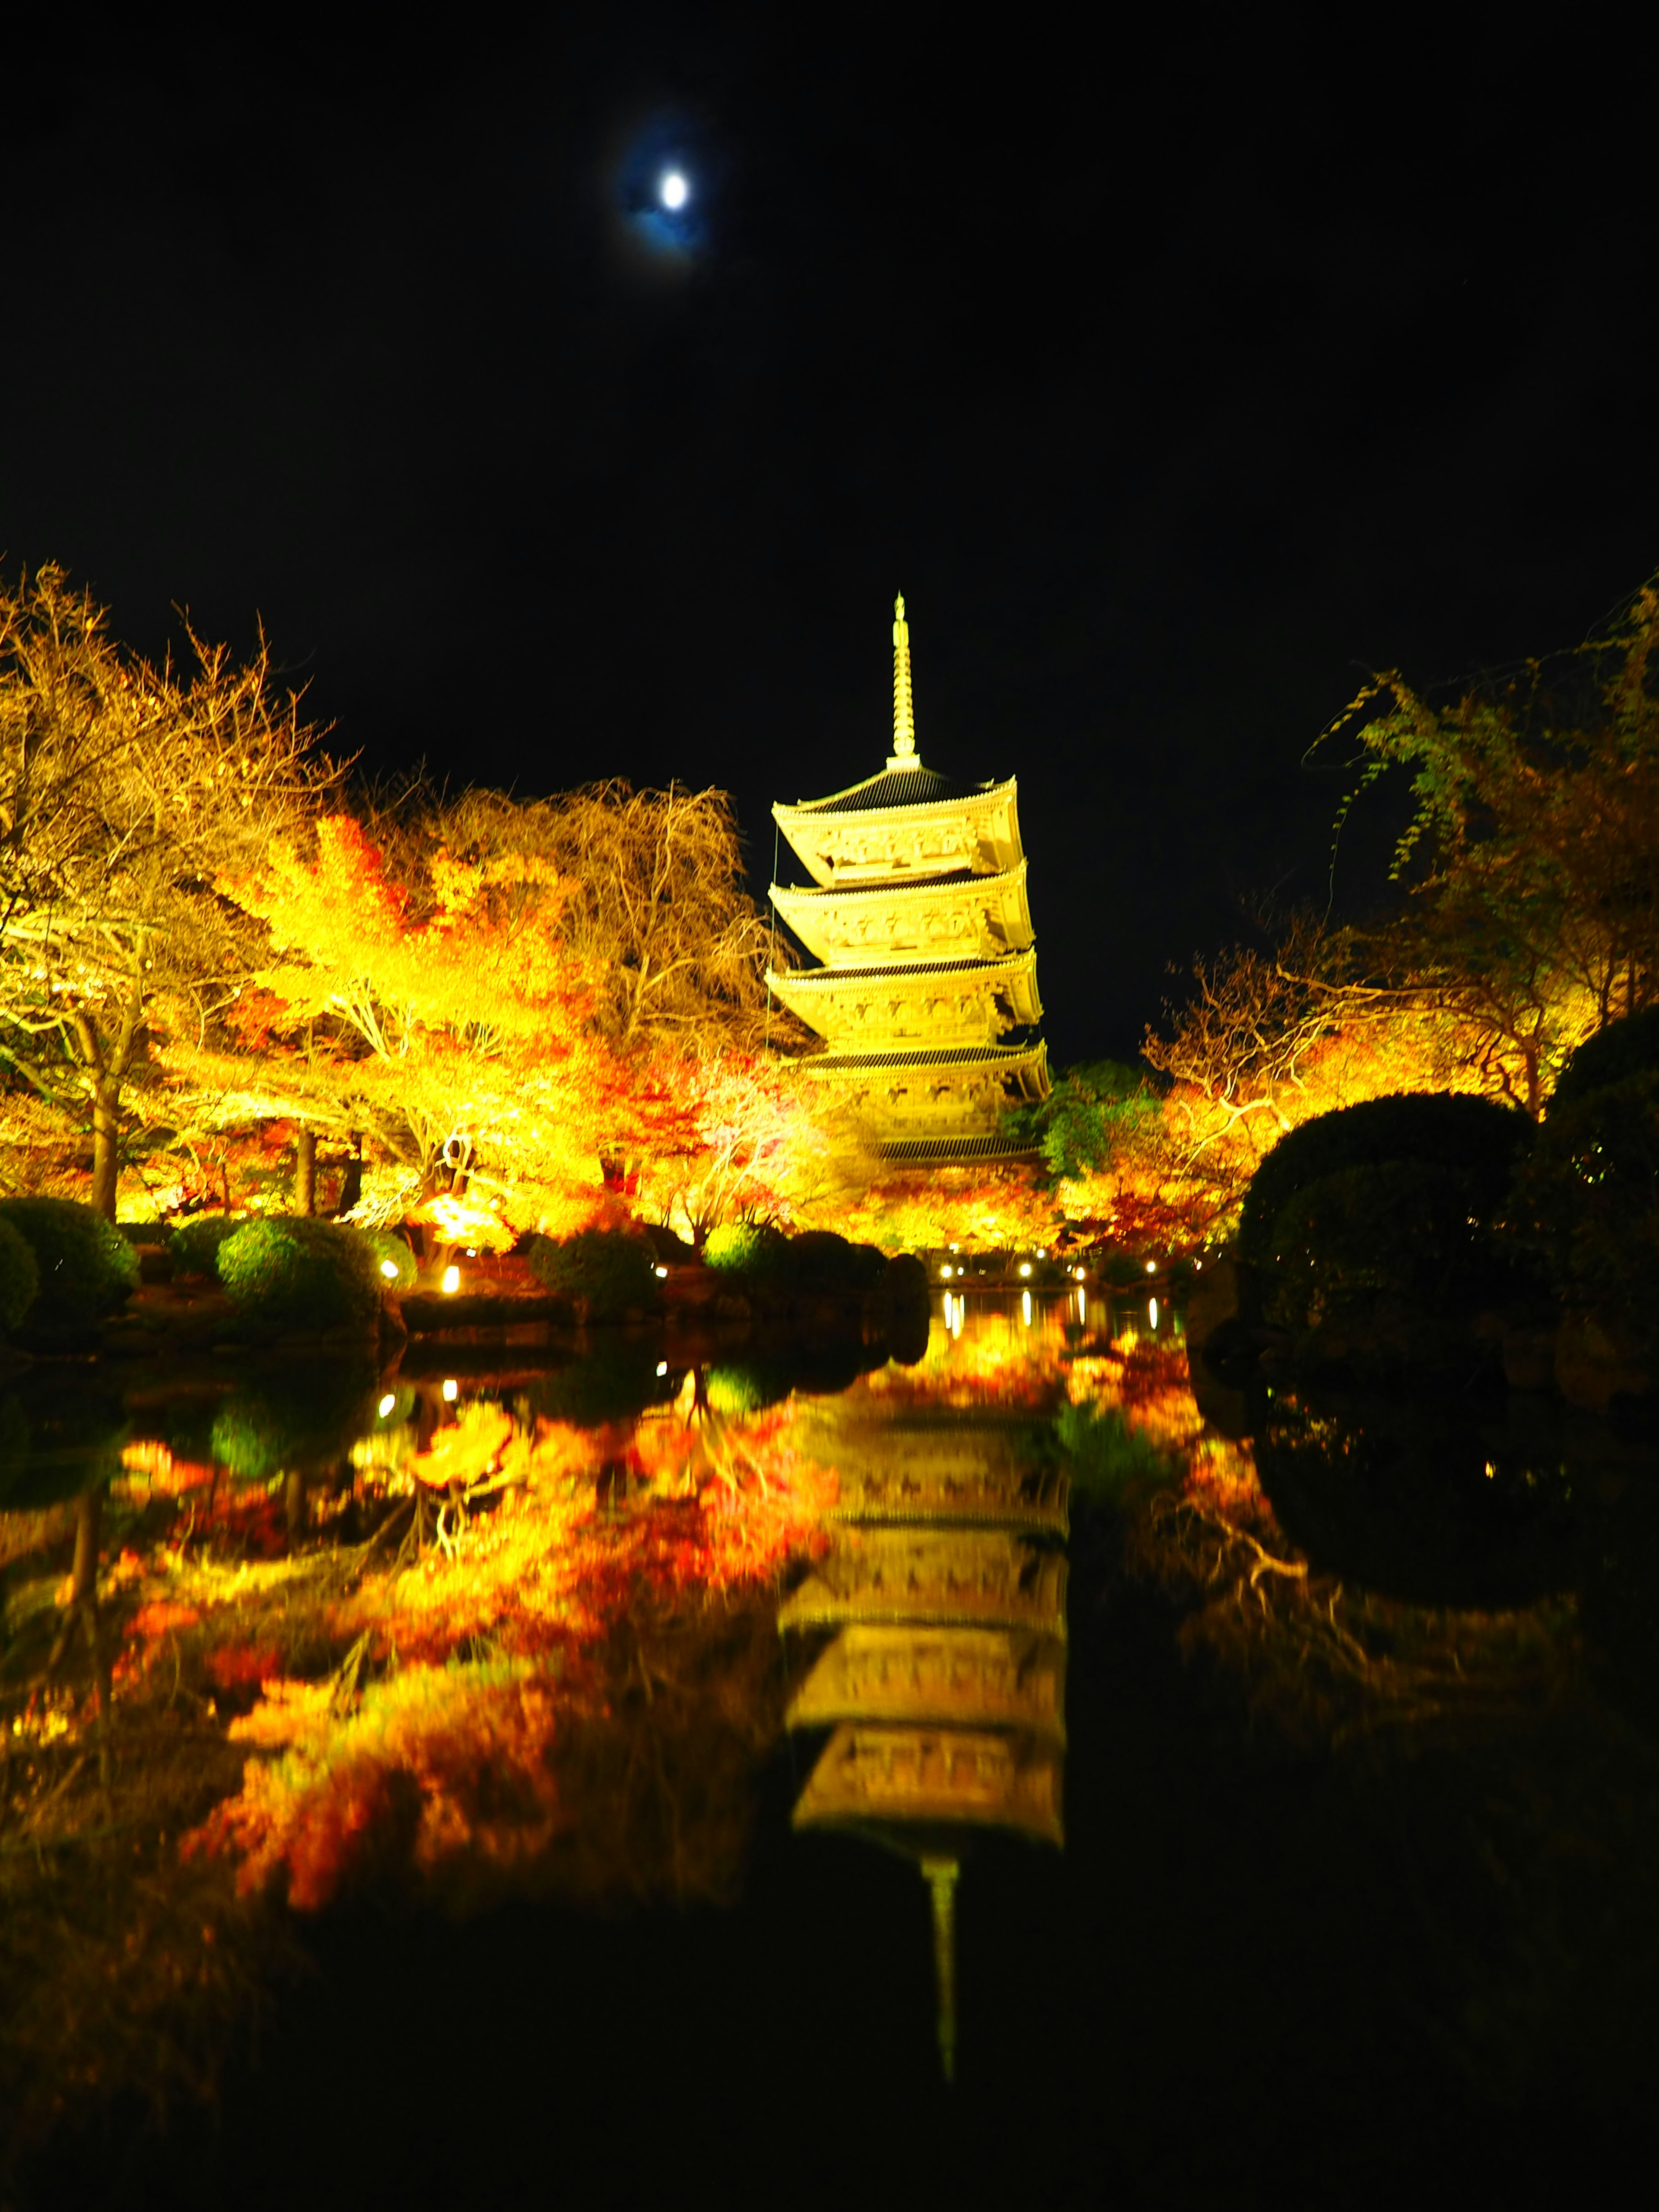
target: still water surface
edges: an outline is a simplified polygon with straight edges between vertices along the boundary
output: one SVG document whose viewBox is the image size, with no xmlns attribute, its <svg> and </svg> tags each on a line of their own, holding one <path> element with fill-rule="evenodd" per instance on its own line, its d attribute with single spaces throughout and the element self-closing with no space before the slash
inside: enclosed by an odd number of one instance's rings
<svg viewBox="0 0 1659 2212">
<path fill-rule="evenodd" d="M 605 2202 L 722 2160 L 732 2193 L 903 2195 L 1105 2186 L 1255 2196 L 1316 2183 L 1337 2141 L 1364 2173 L 1401 2180 L 1427 2159 L 1490 2175 L 1588 2125 L 1605 2144 L 1638 2124 L 1652 2038 L 1654 1755 L 1642 1690 L 1652 1469 L 1644 1449 L 1526 1404 L 1419 1409 L 1194 1389 L 1170 1310 L 1073 1292 L 940 1297 L 923 1356 L 907 1365 L 854 1344 L 684 1362 L 645 1336 L 508 1370 L 499 1351 L 372 1372 L 36 1370 L 0 1401 L 6 1445 L 8 2077 L 54 2187 L 118 2203 L 151 2188 L 207 2203 L 325 2200 L 526 2189 L 552 2141 Z M 209 2125 L 191 2096 L 224 2055 L 222 2118 Z M 161 2090 L 173 2117 L 160 2136 L 138 2124 Z M 1583 1613 L 1613 1625 L 1587 1658 Z"/>
</svg>

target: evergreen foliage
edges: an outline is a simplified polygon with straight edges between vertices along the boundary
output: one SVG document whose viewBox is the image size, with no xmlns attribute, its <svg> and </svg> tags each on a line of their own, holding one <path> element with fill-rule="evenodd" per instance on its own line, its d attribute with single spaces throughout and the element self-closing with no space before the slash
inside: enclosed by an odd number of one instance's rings
<svg viewBox="0 0 1659 2212">
<path fill-rule="evenodd" d="M 369 1248 L 381 1289 L 398 1293 L 408 1291 L 415 1285 L 417 1272 L 416 1261 L 407 1238 L 394 1230 L 371 1229 L 356 1231 L 364 1238 Z M 386 1273 L 388 1265 L 396 1270 L 393 1275 Z"/>
<path fill-rule="evenodd" d="M 338 1224 L 307 1217 L 273 1217 L 246 1221 L 219 1245 L 216 1272 L 228 1291 L 249 1318 L 264 1326 L 311 1330 L 368 1323 L 377 1312 L 382 1280 L 369 1239 L 362 1233 Z"/>
<path fill-rule="evenodd" d="M 787 1264 L 789 1240 L 770 1225 L 734 1223 L 712 1229 L 705 1243 L 702 1255 L 705 1265 L 723 1274 L 743 1277 L 753 1282 L 780 1279 Z"/>
<path fill-rule="evenodd" d="M 1159 1118 L 1160 1106 L 1144 1071 L 1109 1060 L 1067 1069 L 1042 1103 L 1016 1107 L 1004 1118 L 1004 1133 L 1011 1140 L 1040 1152 L 1050 1175 L 1058 1179 L 1076 1179 L 1107 1166 L 1115 1152 L 1144 1133 Z"/>
<path fill-rule="evenodd" d="M 176 1273 L 216 1276 L 220 1246 L 246 1224 L 245 1218 L 223 1213 L 204 1213 L 189 1219 L 173 1232 L 168 1245 Z"/>
<path fill-rule="evenodd" d="M 1553 1107 L 1540 1132 L 1537 1146 L 1518 1175 L 1510 1223 L 1516 1241 L 1541 1259 L 1556 1289 L 1569 1303 L 1618 1319 L 1647 1355 L 1659 1351 L 1659 1310 L 1656 1310 L 1655 1285 L 1659 1280 L 1659 1068 L 1639 1068 L 1620 1079 L 1583 1091 Z"/>
<path fill-rule="evenodd" d="M 1257 1168 L 1243 1200 L 1238 1238 L 1239 1255 L 1249 1263 L 1271 1265 L 1274 1256 L 1273 1231 L 1282 1211 L 1307 1186 L 1346 1169 L 1413 1160 L 1458 1170 L 1467 1176 L 1474 1212 L 1490 1221 L 1509 1186 L 1516 1161 L 1530 1142 L 1534 1126 L 1526 1116 L 1492 1100 L 1467 1094 L 1404 1093 L 1377 1098 L 1307 1121 L 1286 1134 Z"/>
<path fill-rule="evenodd" d="M 1399 1159 L 1356 1164 L 1306 1182 L 1281 1206 L 1271 1227 L 1272 1277 L 1266 1300 L 1266 1318 L 1293 1331 L 1370 1321 L 1380 1297 L 1402 1301 L 1416 1318 L 1431 1324 L 1443 1309 L 1467 1310 L 1505 1286 L 1504 1265 L 1494 1247 L 1491 1217 L 1503 1192 L 1479 1166 Z"/>
<path fill-rule="evenodd" d="M 139 1270 L 136 1253 L 109 1222 L 84 1205 L 58 1198 L 37 1197 L 0 1200 L 0 1222 L 9 1223 L 30 1248 L 38 1273 L 39 1290 L 18 1334 L 32 1348 L 52 1349 L 83 1341 L 103 1317 L 118 1309 L 137 1285 Z"/>
<path fill-rule="evenodd" d="M 1638 1073 L 1659 1071 L 1659 1006 L 1655 1005 L 1609 1024 L 1587 1038 L 1570 1057 L 1549 1105 L 1552 1116 L 1562 1108 Z"/>
<path fill-rule="evenodd" d="M 530 1249 L 530 1265 L 538 1279 L 548 1288 L 580 1302 L 589 1319 L 603 1321 L 620 1320 L 629 1310 L 649 1310 L 660 1295 L 653 1247 L 645 1237 L 629 1231 L 588 1229 L 562 1239 L 538 1238 Z"/>
</svg>

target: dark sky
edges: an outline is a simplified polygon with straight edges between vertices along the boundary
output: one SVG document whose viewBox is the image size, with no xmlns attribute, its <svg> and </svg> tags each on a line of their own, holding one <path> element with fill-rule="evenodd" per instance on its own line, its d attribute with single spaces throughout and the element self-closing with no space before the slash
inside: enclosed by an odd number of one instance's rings
<svg viewBox="0 0 1659 2212">
<path fill-rule="evenodd" d="M 9 568 L 56 557 L 111 606 L 118 634 L 159 652 L 185 604 L 205 632 L 249 644 L 256 611 L 340 750 L 533 793 L 605 775 L 731 787 L 763 885 L 771 862 L 770 800 L 827 793 L 878 768 L 888 746 L 890 598 L 908 595 L 923 757 L 962 775 L 1018 773 L 1053 1058 L 1128 1053 L 1193 952 L 1232 939 L 1252 896 L 1322 896 L 1337 779 L 1303 770 L 1305 747 L 1372 666 L 1436 681 L 1575 640 L 1659 562 L 1652 125 L 1638 52 L 1561 12 L 1479 9 L 1414 42 L 1394 13 L 1346 16 L 1322 46 L 1240 13 L 1211 31 L 1185 10 L 1163 36 L 1108 15 L 1068 44 L 1061 16 L 933 16 L 864 42 L 825 15 L 611 7 L 508 39 L 497 20 L 391 18 L 384 45 L 348 45 L 333 16 L 238 15 L 236 30 L 137 9 L 44 33 L 8 63 L 6 304 L 0 338 L 0 544 Z M 638 207 L 670 161 L 692 182 L 689 239 L 662 249 Z M 1357 904 L 1376 888 L 1364 837 L 1342 893 Z"/>
</svg>

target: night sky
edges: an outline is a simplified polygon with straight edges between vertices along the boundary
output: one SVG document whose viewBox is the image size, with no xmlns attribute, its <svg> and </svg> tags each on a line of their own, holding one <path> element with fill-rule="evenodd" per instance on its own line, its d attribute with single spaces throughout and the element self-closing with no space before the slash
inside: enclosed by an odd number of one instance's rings
<svg viewBox="0 0 1659 2212">
<path fill-rule="evenodd" d="M 1166 38 L 1103 17 L 1073 46 L 1058 18 L 909 16 L 915 28 L 864 40 L 827 15 L 613 9 L 568 12 L 514 42 L 481 18 L 396 19 L 379 47 L 296 10 L 223 27 L 135 9 L 40 33 L 7 64 L 8 258 L 0 378 L 0 543 L 9 569 L 55 557 L 110 605 L 118 633 L 151 653 L 178 635 L 175 601 L 208 633 L 249 646 L 257 613 L 337 749 L 387 775 L 424 757 L 434 776 L 541 793 L 603 775 L 732 788 L 762 889 L 773 858 L 769 801 L 828 793 L 879 768 L 889 745 L 890 599 L 902 588 L 913 621 L 919 743 L 927 763 L 966 776 L 1018 774 L 1052 1058 L 1130 1053 L 1193 953 L 1235 939 L 1251 899 L 1321 900 L 1339 775 L 1304 770 L 1304 750 L 1370 668 L 1396 665 L 1428 684 L 1577 640 L 1659 563 L 1650 113 L 1635 53 L 1572 15 L 1492 9 L 1413 43 L 1382 13 L 1311 45 L 1242 11 L 1218 29 L 1173 10 Z M 1376 893 L 1382 812 L 1338 887 L 1348 912 Z M 692 186 L 681 219 L 651 212 L 668 167 Z"/>
</svg>

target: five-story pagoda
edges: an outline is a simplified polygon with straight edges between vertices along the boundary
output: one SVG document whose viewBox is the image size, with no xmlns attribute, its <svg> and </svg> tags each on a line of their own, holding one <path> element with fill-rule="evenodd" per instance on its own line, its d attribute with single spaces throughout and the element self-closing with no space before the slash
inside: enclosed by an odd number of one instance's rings
<svg viewBox="0 0 1659 2212">
<path fill-rule="evenodd" d="M 916 752 L 908 624 L 902 596 L 895 604 L 892 751 L 883 771 L 825 799 L 773 805 L 777 823 L 817 887 L 771 890 L 775 910 L 823 966 L 767 976 L 775 995 L 825 1041 L 826 1051 L 806 1064 L 836 1085 L 886 1158 L 918 1164 L 1001 1157 L 1015 1150 L 998 1137 L 1000 1118 L 1012 1103 L 1043 1098 L 1049 1088 L 1044 1043 L 1031 1033 L 1042 1013 L 1013 779 L 963 785 L 925 768 Z"/>
</svg>

